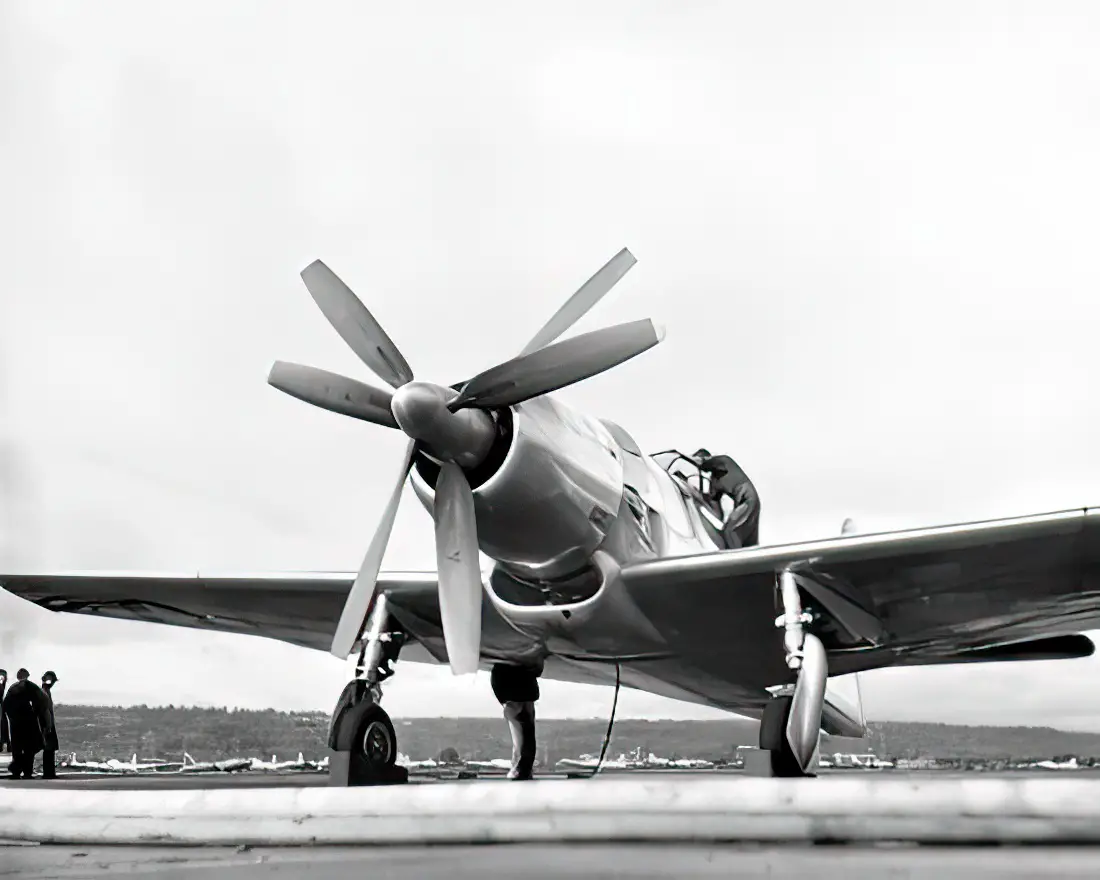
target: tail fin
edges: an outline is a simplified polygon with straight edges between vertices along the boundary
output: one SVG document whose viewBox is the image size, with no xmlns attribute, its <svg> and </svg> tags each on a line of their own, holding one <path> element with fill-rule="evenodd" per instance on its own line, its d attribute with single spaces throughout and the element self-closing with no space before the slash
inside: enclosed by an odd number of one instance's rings
<svg viewBox="0 0 1100 880">
<path fill-rule="evenodd" d="M 846 518 L 842 525 L 840 534 L 843 536 L 856 533 L 856 524 L 852 518 Z"/>
</svg>

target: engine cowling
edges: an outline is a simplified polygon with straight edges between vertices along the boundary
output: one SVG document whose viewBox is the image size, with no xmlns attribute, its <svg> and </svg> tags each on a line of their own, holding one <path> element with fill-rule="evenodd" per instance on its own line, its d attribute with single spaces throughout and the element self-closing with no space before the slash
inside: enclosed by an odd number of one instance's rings
<svg viewBox="0 0 1100 880">
<path fill-rule="evenodd" d="M 541 397 L 496 413 L 499 431 L 496 444 L 483 465 L 467 473 L 473 492 L 480 550 L 520 577 L 531 581 L 556 580 L 583 569 L 609 532 L 619 510 L 623 492 L 623 464 L 620 449 L 604 424 L 548 397 Z M 434 488 L 440 467 L 425 455 L 418 455 L 412 474 L 413 489 L 429 513 L 434 508 Z"/>
</svg>

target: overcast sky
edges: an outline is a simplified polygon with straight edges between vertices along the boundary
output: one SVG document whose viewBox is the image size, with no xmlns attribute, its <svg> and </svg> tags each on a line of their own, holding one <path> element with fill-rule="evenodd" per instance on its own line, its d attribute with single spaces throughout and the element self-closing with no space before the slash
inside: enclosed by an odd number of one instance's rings
<svg viewBox="0 0 1100 880">
<path fill-rule="evenodd" d="M 866 532 L 1100 505 L 1100 427 L 1094 393 L 1100 226 L 1100 8 L 1093 3 L 688 2 L 514 3 L 197 2 L 0 2 L 0 428 L 5 569 L 357 569 L 387 497 L 404 441 L 397 433 L 314 409 L 265 385 L 270 362 L 282 358 L 373 379 L 321 316 L 297 274 L 319 256 L 355 288 L 422 377 L 450 383 L 513 355 L 583 280 L 624 245 L 640 262 L 577 331 L 647 316 L 667 326 L 666 342 L 641 358 L 561 394 L 564 401 L 626 425 L 646 450 L 706 447 L 736 456 L 762 491 L 765 543 L 835 535 L 848 515 Z M 3 595 L 0 619 L 23 633 L 2 643 L 1 665 L 58 671 L 58 700 L 331 709 L 346 668 L 330 656 L 256 639 L 47 614 Z M 869 717 L 1100 728 L 1099 658 L 1072 662 L 874 672 L 863 679 Z M 455 680 L 447 669 L 402 664 L 385 697 L 394 716 L 498 714 L 487 680 Z M 433 568 L 432 522 L 407 491 L 385 567 Z M 604 715 L 610 690 L 545 683 L 541 715 Z M 654 717 L 718 717 L 693 707 L 624 692 L 621 714 Z"/>
</svg>

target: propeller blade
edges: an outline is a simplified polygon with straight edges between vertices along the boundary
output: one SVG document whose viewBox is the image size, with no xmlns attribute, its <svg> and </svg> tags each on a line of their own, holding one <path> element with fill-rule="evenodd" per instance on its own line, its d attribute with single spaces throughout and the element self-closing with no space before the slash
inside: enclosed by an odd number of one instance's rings
<svg viewBox="0 0 1100 880">
<path fill-rule="evenodd" d="M 405 450 L 401 473 L 354 582 L 347 597 L 329 652 L 341 660 L 347 659 L 362 629 L 373 598 L 378 575 L 395 519 L 406 480 L 410 471 L 415 448 L 415 441 L 410 440 Z"/>
<path fill-rule="evenodd" d="M 363 362 L 380 378 L 392 387 L 399 387 L 413 380 L 413 372 L 391 339 L 351 289 L 320 260 L 316 260 L 301 272 L 301 276 L 312 297 L 332 326 Z"/>
<path fill-rule="evenodd" d="M 476 672 L 479 664 L 482 608 L 482 586 L 473 495 L 462 469 L 451 461 L 442 465 L 435 491 L 434 511 L 440 611 L 449 662 L 453 675 L 461 675 Z"/>
<path fill-rule="evenodd" d="M 398 425 L 392 413 L 390 392 L 317 368 L 299 364 L 277 361 L 271 368 L 268 379 L 270 385 L 298 399 L 326 410 L 360 419 L 372 423 L 396 429 Z"/>
<path fill-rule="evenodd" d="M 649 318 L 637 321 L 608 327 L 565 340 L 508 361 L 481 373 L 465 384 L 459 394 L 447 407 L 453 411 L 468 406 L 486 407 L 510 406 L 556 390 L 603 372 L 647 350 L 660 342 L 664 334 Z"/>
<path fill-rule="evenodd" d="M 550 344 L 564 333 L 605 296 L 637 261 L 627 248 L 623 248 L 574 293 L 570 299 L 559 309 L 522 350 L 521 356 L 529 354 Z"/>
</svg>

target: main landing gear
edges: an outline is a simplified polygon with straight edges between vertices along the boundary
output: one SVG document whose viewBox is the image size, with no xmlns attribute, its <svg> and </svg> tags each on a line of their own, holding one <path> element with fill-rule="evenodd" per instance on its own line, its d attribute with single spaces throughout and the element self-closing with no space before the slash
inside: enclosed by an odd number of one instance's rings
<svg viewBox="0 0 1100 880">
<path fill-rule="evenodd" d="M 787 667 L 798 672 L 795 684 L 781 691 L 766 707 L 761 720 L 759 739 L 760 750 L 770 759 L 770 776 L 797 777 L 814 776 L 819 759 L 820 732 L 826 682 L 828 673 L 826 652 L 820 640 L 813 634 L 804 632 L 803 625 L 812 621 L 811 615 L 802 611 L 798 588 L 792 571 L 783 570 L 777 577 L 777 586 L 784 613 L 776 621 L 776 626 L 784 629 L 784 643 Z"/>
<path fill-rule="evenodd" d="M 391 665 L 396 661 L 405 639 L 403 632 L 390 632 L 390 618 L 386 595 L 380 594 L 368 618 L 354 679 L 344 687 L 331 719 L 328 743 L 330 751 L 330 786 L 354 786 L 399 784 L 408 782 L 407 768 L 396 765 L 397 739 L 393 723 L 381 706 L 381 682 L 394 675 Z M 494 693 L 501 704 L 512 735 L 513 747 L 512 766 L 507 778 L 515 780 L 532 779 L 536 751 L 535 728 L 535 702 L 539 699 L 538 678 L 541 670 L 509 664 L 495 664 L 491 680 Z"/>
<path fill-rule="evenodd" d="M 408 782 L 408 770 L 396 764 L 397 740 L 394 725 L 380 705 L 381 695 L 380 683 L 394 674 L 390 664 L 396 660 L 404 640 L 403 633 L 388 633 L 389 615 L 386 596 L 382 594 L 377 597 L 367 623 L 363 647 L 358 660 L 355 679 L 347 684 L 341 694 L 331 719 L 328 743 L 330 751 L 329 786 L 345 786 L 400 784 Z"/>
</svg>

